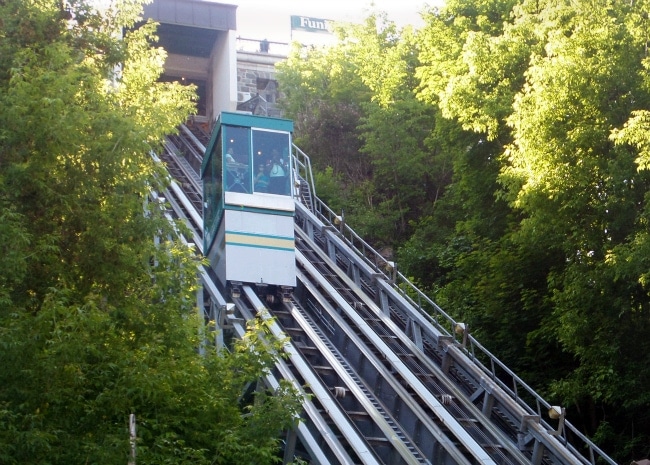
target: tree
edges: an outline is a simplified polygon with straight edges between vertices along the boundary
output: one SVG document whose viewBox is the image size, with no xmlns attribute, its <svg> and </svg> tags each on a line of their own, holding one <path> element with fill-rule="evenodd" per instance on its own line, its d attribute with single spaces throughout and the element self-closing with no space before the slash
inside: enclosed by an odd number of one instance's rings
<svg viewBox="0 0 650 465">
<path fill-rule="evenodd" d="M 544 390 L 565 404 L 573 406 L 585 430 L 627 458 L 648 453 L 639 445 L 647 441 L 648 431 L 638 429 L 646 423 L 647 397 L 638 363 L 647 363 L 647 351 L 636 331 L 648 317 L 648 293 L 643 284 L 643 243 L 647 173 L 637 171 L 633 160 L 641 159 L 630 146 L 643 140 L 632 136 L 636 119 L 632 119 L 615 147 L 609 137 L 639 108 L 647 107 L 647 87 L 643 82 L 645 54 L 645 4 L 623 5 L 604 3 L 595 8 L 593 2 L 563 3 L 528 2 L 507 6 L 496 16 L 488 3 L 483 3 L 466 19 L 464 2 L 454 2 L 442 14 L 431 17 L 425 36 L 422 96 L 440 104 L 444 114 L 460 121 L 465 129 L 478 131 L 503 145 L 497 154 L 499 188 L 493 192 L 511 208 L 506 229 L 493 241 L 481 234 L 457 257 L 442 293 L 450 306 L 463 305 L 479 334 L 492 338 L 498 353 L 505 349 L 515 368 L 529 370 L 542 360 L 546 371 L 554 374 Z M 517 357 L 516 347 L 530 348 Z M 540 371 L 532 379 L 544 380 Z M 487 6 L 487 14 L 476 11 Z"/>
<path fill-rule="evenodd" d="M 411 233 L 413 222 L 441 196 L 451 172 L 446 153 L 441 151 L 438 140 L 430 136 L 439 116 L 433 108 L 417 100 L 415 91 L 418 56 L 412 30 L 399 31 L 383 14 L 378 13 L 369 16 L 362 24 L 342 27 L 338 30 L 339 42 L 330 48 L 310 50 L 297 49 L 279 69 L 278 79 L 286 97 L 284 106 L 288 115 L 296 120 L 297 141 L 321 169 L 331 166 L 335 176 L 343 181 L 344 187 L 339 197 L 326 199 L 335 204 L 345 203 L 345 215 L 366 238 L 377 245 L 393 247 L 401 244 Z"/>
<path fill-rule="evenodd" d="M 265 327 L 253 327 L 247 339 L 231 352 L 198 354 L 199 322 L 195 306 L 198 258 L 175 237 L 178 226 L 168 223 L 163 206 L 147 200 L 152 192 L 165 188 L 165 171 L 149 156 L 193 109 L 193 89 L 176 84 L 158 82 L 165 52 L 150 47 L 154 24 L 132 29 L 142 8 L 139 2 L 123 1 L 100 13 L 84 2 L 69 2 L 65 11 L 59 1 L 8 0 L 0 4 L 0 244 L 0 365 L 0 463 L 125 463 L 129 455 L 128 416 L 134 412 L 138 422 L 138 463 L 234 463 L 273 463 L 278 433 L 294 423 L 300 398 L 284 384 L 274 397 L 262 391 L 254 403 L 240 405 L 237 400 L 248 385 L 263 376 L 276 360 L 278 346 L 267 347 L 256 334 Z M 127 31 L 121 40 L 115 32 Z"/>
<path fill-rule="evenodd" d="M 289 84 L 308 86 L 310 95 L 328 96 L 329 80 L 312 79 L 343 67 L 349 79 L 337 82 L 337 92 L 346 92 L 361 82 L 368 91 L 356 94 L 362 111 L 353 130 L 370 169 L 360 185 L 346 191 L 347 198 L 337 204 L 346 209 L 346 221 L 377 244 L 397 244 L 400 269 L 434 294 L 436 299 L 450 314 L 469 323 L 474 335 L 549 400 L 569 407 L 569 419 L 621 461 L 647 456 L 649 436 L 647 372 L 650 350 L 642 333 L 650 317 L 648 283 L 648 169 L 650 157 L 647 65 L 648 2 L 620 3 L 584 1 L 480 1 L 450 0 L 440 9 L 432 8 L 424 16 L 426 26 L 412 36 L 370 18 L 366 24 L 347 29 L 350 40 L 338 46 L 346 52 L 331 55 Z M 405 189 L 413 179 L 414 193 Z"/>
<path fill-rule="evenodd" d="M 359 127 L 360 134 L 363 144 L 361 151 L 366 154 L 372 166 L 372 201 L 367 203 L 355 218 L 355 224 L 374 243 L 398 247 L 411 235 L 414 222 L 426 212 L 432 211 L 450 181 L 451 173 L 450 153 L 444 150 L 435 132 L 442 117 L 434 108 L 417 99 L 415 71 L 418 65 L 418 50 L 413 31 L 409 27 L 398 32 L 395 25 L 379 17 L 369 19 L 366 24 L 354 30 L 356 51 L 353 57 L 360 77 L 373 92 L 371 100 L 364 104 L 365 114 Z"/>
<path fill-rule="evenodd" d="M 349 58 L 351 52 L 349 44 L 325 48 L 303 48 L 299 46 L 294 47 L 286 61 L 277 64 L 277 78 L 285 98 L 280 103 L 287 117 L 294 121 L 296 143 L 311 156 L 315 168 L 320 171 L 330 167 L 343 176 L 346 184 L 353 184 L 368 177 L 368 165 L 358 152 L 360 142 L 356 134 L 356 127 L 362 113 L 361 102 L 368 99 L 368 91 L 355 72 L 355 65 Z M 338 29 L 344 42 L 345 29 Z"/>
</svg>

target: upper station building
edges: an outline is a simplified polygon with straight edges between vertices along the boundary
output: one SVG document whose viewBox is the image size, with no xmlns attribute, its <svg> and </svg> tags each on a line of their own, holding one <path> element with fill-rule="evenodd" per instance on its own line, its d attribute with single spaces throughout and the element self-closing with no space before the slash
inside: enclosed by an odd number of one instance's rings
<svg viewBox="0 0 650 465">
<path fill-rule="evenodd" d="M 236 5 L 199 0 L 155 0 L 150 4 L 144 6 L 144 19 L 152 19 L 160 23 L 158 30 L 159 41 L 157 45 L 165 49 L 168 55 L 164 67 L 163 80 L 183 82 L 196 85 L 198 97 L 197 112 L 193 120 L 211 125 L 222 111 L 245 111 L 266 116 L 281 116 L 276 103 L 280 94 L 275 79 L 275 63 L 285 58 L 287 54 L 279 54 L 275 51 L 283 45 L 249 39 L 242 39 L 237 36 Z"/>
</svg>

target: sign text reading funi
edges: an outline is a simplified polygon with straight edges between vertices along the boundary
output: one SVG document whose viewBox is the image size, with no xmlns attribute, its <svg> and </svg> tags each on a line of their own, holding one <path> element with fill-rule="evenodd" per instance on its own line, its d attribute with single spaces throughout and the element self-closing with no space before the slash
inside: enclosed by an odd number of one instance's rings
<svg viewBox="0 0 650 465">
<path fill-rule="evenodd" d="M 309 32 L 314 32 L 332 34 L 331 29 L 333 21 L 325 19 L 316 18 L 301 16 L 291 15 L 291 30 L 299 30 Z"/>
</svg>

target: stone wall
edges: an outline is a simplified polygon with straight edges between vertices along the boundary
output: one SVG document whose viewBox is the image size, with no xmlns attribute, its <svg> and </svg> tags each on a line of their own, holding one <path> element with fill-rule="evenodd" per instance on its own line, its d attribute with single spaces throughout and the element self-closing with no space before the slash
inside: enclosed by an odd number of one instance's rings
<svg viewBox="0 0 650 465">
<path fill-rule="evenodd" d="M 287 58 L 279 55 L 271 55 L 266 53 L 244 52 L 239 51 L 237 55 L 237 76 L 238 110 L 250 111 L 254 114 L 276 117 L 281 117 L 282 113 L 277 104 L 280 97 L 280 93 L 275 76 L 275 63 Z"/>
</svg>

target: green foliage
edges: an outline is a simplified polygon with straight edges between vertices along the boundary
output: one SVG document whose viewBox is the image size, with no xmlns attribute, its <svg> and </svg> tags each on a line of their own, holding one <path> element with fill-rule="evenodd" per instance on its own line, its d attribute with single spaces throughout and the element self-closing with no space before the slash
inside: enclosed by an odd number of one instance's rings
<svg viewBox="0 0 650 465">
<path fill-rule="evenodd" d="M 342 176 L 339 174 L 335 174 L 332 167 L 328 167 L 323 171 L 316 171 L 314 174 L 314 181 L 316 185 L 316 190 L 317 196 L 335 212 L 339 212 L 343 210 L 349 201 L 340 187 L 343 183 Z"/>
<path fill-rule="evenodd" d="M 415 98 L 415 71 L 419 63 L 415 37 L 411 30 L 400 31 L 381 14 L 370 16 L 363 24 L 339 29 L 340 42 L 329 49 L 295 50 L 284 64 L 279 65 L 278 79 L 286 96 L 285 107 L 288 116 L 296 121 L 296 143 L 311 156 L 320 171 L 330 167 L 341 182 L 346 215 L 358 231 L 377 244 L 392 246 L 399 245 L 410 235 L 412 223 L 439 199 L 451 176 L 449 153 L 444 150 L 439 139 L 430 135 L 438 123 L 440 113 Z"/>
<path fill-rule="evenodd" d="M 269 370 L 275 361 L 273 348 L 257 336 L 238 343 L 234 352 L 218 354 L 212 350 L 202 357 L 195 351 L 199 324 L 191 308 L 161 313 L 133 298 L 132 308 L 108 309 L 98 296 L 89 296 L 82 308 L 71 304 L 69 296 L 54 292 L 36 316 L 21 313 L 5 318 L 0 342 L 3 348 L 0 358 L 7 368 L 1 375 L 3 407 L 0 440 L 7 455 L 6 463 L 77 463 L 82 459 L 91 463 L 121 463 L 129 452 L 127 425 L 129 413 L 136 413 L 138 438 L 137 449 L 138 463 L 231 463 L 235 459 L 247 463 L 272 463 L 280 431 L 292 426 L 300 408 L 299 396 L 288 386 L 282 385 L 278 392 L 258 394 L 250 405 L 238 405 L 237 400 L 248 386 Z M 259 323 L 249 329 L 253 335 L 263 329 L 265 324 Z"/>
<path fill-rule="evenodd" d="M 383 227 L 383 237 L 404 237 L 409 234 L 411 223 L 421 215 L 422 211 L 438 200 L 449 181 L 451 172 L 447 155 L 443 153 L 429 135 L 436 123 L 435 114 L 413 98 L 403 98 L 386 107 L 375 104 L 367 104 L 367 115 L 360 128 L 363 132 L 364 143 L 363 150 L 372 162 L 374 191 L 372 201 L 365 205 L 367 211 L 373 212 L 381 224 L 387 220 L 387 227 Z"/>
<path fill-rule="evenodd" d="M 361 144 L 352 148 L 366 156 L 358 177 L 343 182 L 344 195 L 326 189 L 353 227 L 376 245 L 396 245 L 400 269 L 432 292 L 447 311 L 469 323 L 474 334 L 539 391 L 569 407 L 569 418 L 622 462 L 648 455 L 649 393 L 646 371 L 650 356 L 643 330 L 650 320 L 648 205 L 650 153 L 649 83 L 647 50 L 648 2 L 452 1 L 425 14 L 425 25 L 420 31 L 398 30 L 374 15 L 367 23 L 346 30 L 336 49 L 301 56 L 307 62 L 287 61 L 289 107 L 306 113 L 313 108 L 336 108 L 344 94 L 360 111 L 345 113 L 334 140 L 358 139 Z M 302 142 L 319 141 L 307 151 L 318 157 L 332 126 L 324 125 L 319 133 L 314 122 L 300 136 Z M 337 176 L 344 163 L 325 162 Z M 323 121 L 336 120 L 332 110 Z"/>
<path fill-rule="evenodd" d="M 130 454 L 128 416 L 135 413 L 138 427 L 137 463 L 234 463 L 274 463 L 280 431 L 293 425 L 300 405 L 299 396 L 285 384 L 273 395 L 262 391 L 251 403 L 237 403 L 243 392 L 266 374 L 281 352 L 279 347 L 253 336 L 240 343 L 233 352 L 198 354 L 200 326 L 195 306 L 200 261 L 189 248 L 175 239 L 178 225 L 169 224 L 163 205 L 146 200 L 165 185 L 164 170 L 149 156 L 193 109 L 193 88 L 158 82 L 165 53 L 150 47 L 153 24 L 128 32 L 119 40 L 117 32 L 136 23 L 142 5 L 138 2 L 117 2 L 108 13 L 97 12 L 85 2 L 70 2 L 71 11 L 62 11 L 60 2 L 11 0 L 0 3 L 0 277 L 0 431 L 0 462 L 8 464 L 41 463 L 126 463 Z M 264 330 L 263 322 L 249 328 L 252 334 Z"/>
<path fill-rule="evenodd" d="M 645 25 L 638 15 L 646 6 L 599 5 L 596 12 L 593 2 L 562 4 L 523 2 L 489 26 L 460 2 L 451 4 L 438 16 L 431 17 L 423 34 L 422 96 L 470 129 L 498 142 L 492 155 L 501 187 L 484 183 L 495 200 L 509 203 L 510 212 L 482 195 L 469 164 L 455 164 L 454 183 L 448 191 L 469 202 L 485 198 L 483 213 L 470 214 L 471 220 L 456 221 L 456 232 L 447 242 L 453 246 L 461 236 L 467 246 L 454 256 L 452 267 L 440 279 L 439 296 L 447 306 L 463 312 L 476 332 L 510 364 L 566 405 L 575 405 L 587 432 L 605 440 L 605 429 L 597 428 L 605 418 L 619 430 L 635 431 L 645 418 L 624 405 L 647 406 L 647 394 L 636 384 L 646 382 L 638 364 L 648 363 L 645 348 L 633 355 L 633 335 L 648 317 L 648 292 L 642 285 L 645 265 L 632 257 L 643 256 L 645 204 L 648 181 L 646 173 L 636 171 L 635 161 L 643 167 L 643 155 L 636 154 L 631 145 L 644 149 L 643 114 L 636 109 L 648 104 L 642 51 L 645 46 L 639 28 Z M 485 211 L 501 212 L 498 229 L 488 231 Z M 611 450 L 634 449 L 622 443 Z M 615 129 L 633 117 L 621 132 Z M 608 440 L 621 440 L 622 436 L 609 435 Z M 631 272 L 630 262 L 640 265 Z"/>
<path fill-rule="evenodd" d="M 356 64 L 349 58 L 354 52 L 354 44 L 347 42 L 331 49 L 317 48 L 295 48 L 285 62 L 277 63 L 277 78 L 286 97 L 280 102 L 283 106 L 286 116 L 294 121 L 295 129 L 295 142 L 307 153 L 311 156 L 314 167 L 321 171 L 329 167 L 333 168 L 334 172 L 343 176 L 345 184 L 353 184 L 367 177 L 369 170 L 368 162 L 359 154 L 360 141 L 355 129 L 362 114 L 361 103 L 369 98 L 369 91 L 356 73 Z"/>
<path fill-rule="evenodd" d="M 508 114 L 513 94 L 523 83 L 523 72 L 528 56 L 528 35 L 535 26 L 522 31 L 509 23 L 513 2 L 490 1 L 476 2 L 455 1 L 448 3 L 441 13 L 428 15 L 426 26 L 418 38 L 421 48 L 421 60 L 425 65 L 419 68 L 417 74 L 421 81 L 420 96 L 423 100 L 438 104 L 445 117 L 457 119 L 465 129 L 486 134 L 486 139 L 491 140 L 499 136 L 504 117 Z"/>
</svg>

